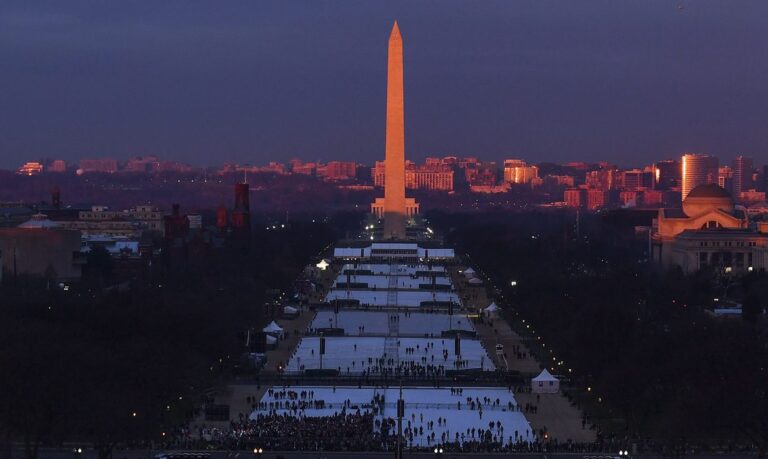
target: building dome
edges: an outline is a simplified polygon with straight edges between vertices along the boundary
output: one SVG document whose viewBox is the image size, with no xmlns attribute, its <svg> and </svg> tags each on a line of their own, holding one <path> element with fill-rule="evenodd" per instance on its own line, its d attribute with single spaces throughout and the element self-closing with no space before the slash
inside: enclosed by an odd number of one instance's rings
<svg viewBox="0 0 768 459">
<path fill-rule="evenodd" d="M 731 194 L 723 188 L 716 184 L 712 183 L 700 185 L 690 191 L 686 198 L 725 198 L 732 199 Z"/>
<path fill-rule="evenodd" d="M 718 185 L 713 183 L 696 186 L 687 196 L 683 201 L 682 207 L 685 214 L 690 217 L 694 217 L 703 213 L 718 209 L 730 214 L 734 213 L 734 201 L 730 193 Z"/>
</svg>

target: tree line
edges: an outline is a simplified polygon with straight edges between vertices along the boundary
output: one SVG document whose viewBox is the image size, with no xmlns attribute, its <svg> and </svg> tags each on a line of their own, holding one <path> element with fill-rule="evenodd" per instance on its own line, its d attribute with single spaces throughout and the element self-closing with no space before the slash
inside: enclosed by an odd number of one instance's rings
<svg viewBox="0 0 768 459">
<path fill-rule="evenodd" d="M 147 446 L 159 441 L 190 420 L 207 392 L 228 380 L 244 349 L 243 333 L 247 327 L 263 327 L 267 322 L 264 305 L 271 290 L 288 291 L 303 266 L 358 217 L 346 215 L 341 219 L 292 222 L 279 231 L 267 231 L 261 222 L 256 223 L 249 248 L 228 245 L 213 253 L 202 271 L 166 270 L 158 261 L 145 276 L 127 281 L 113 278 L 110 260 L 96 250 L 82 282 L 63 291 L 44 278 L 9 278 L 0 288 L 0 457 L 10 458 L 12 442 L 23 443 L 27 459 L 36 459 L 40 446 L 76 442 L 94 446 L 102 459 L 110 458 L 115 447 Z"/>
<path fill-rule="evenodd" d="M 662 444 L 728 445 L 751 444 L 764 456 L 768 448 L 768 337 L 763 311 L 768 302 L 768 277 L 764 271 L 727 279 L 710 270 L 686 276 L 678 269 L 664 270 L 647 259 L 647 240 L 635 238 L 633 229 L 610 224 L 600 216 L 582 217 L 577 226 L 574 214 L 489 212 L 478 214 L 469 219 L 449 214 L 436 214 L 429 217 L 460 253 L 468 253 L 473 263 L 492 279 L 509 321 L 527 320 L 564 365 L 558 370 L 593 401 L 582 405 L 585 410 L 600 404 L 603 412 L 622 419 L 619 427 L 605 433 L 629 439 L 649 440 Z M 744 304 L 744 318 L 718 320 L 706 311 L 725 296 Z"/>
</svg>

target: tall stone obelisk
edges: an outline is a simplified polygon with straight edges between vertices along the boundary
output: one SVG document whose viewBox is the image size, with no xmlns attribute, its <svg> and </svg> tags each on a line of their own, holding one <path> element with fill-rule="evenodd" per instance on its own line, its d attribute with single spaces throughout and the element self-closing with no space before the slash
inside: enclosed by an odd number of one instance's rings
<svg viewBox="0 0 768 459">
<path fill-rule="evenodd" d="M 403 78 L 403 46 L 402 37 L 396 20 L 389 38 L 388 55 L 386 118 L 385 177 L 384 210 L 384 238 L 404 239 L 406 235 L 405 161 L 404 142 L 404 101 Z"/>
</svg>

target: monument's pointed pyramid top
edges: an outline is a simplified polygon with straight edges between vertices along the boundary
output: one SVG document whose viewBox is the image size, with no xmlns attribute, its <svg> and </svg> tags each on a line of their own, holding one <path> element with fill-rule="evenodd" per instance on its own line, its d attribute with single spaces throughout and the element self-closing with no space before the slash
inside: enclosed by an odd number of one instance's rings
<svg viewBox="0 0 768 459">
<path fill-rule="evenodd" d="M 395 20 L 390 36 L 390 40 L 395 39 L 401 39 L 401 35 L 399 27 L 397 21 Z"/>
</svg>

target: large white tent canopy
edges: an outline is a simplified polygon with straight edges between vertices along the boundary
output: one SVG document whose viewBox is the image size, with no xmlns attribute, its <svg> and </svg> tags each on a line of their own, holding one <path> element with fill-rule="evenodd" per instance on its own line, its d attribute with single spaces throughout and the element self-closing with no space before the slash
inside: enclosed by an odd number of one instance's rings
<svg viewBox="0 0 768 459">
<path fill-rule="evenodd" d="M 531 382 L 532 392 L 537 393 L 555 393 L 559 392 L 559 380 L 555 377 L 545 368 L 538 376 L 532 378 Z"/>
<path fill-rule="evenodd" d="M 271 323 L 262 329 L 263 332 L 274 334 L 282 334 L 283 330 L 274 320 Z"/>
</svg>

